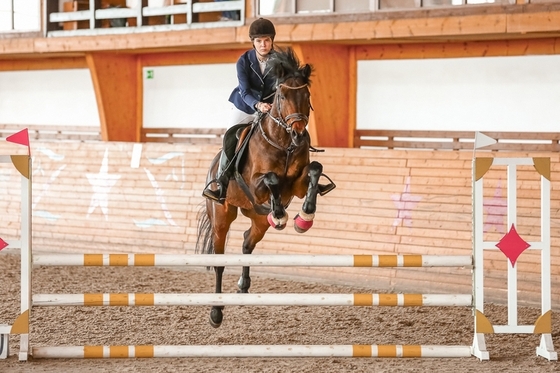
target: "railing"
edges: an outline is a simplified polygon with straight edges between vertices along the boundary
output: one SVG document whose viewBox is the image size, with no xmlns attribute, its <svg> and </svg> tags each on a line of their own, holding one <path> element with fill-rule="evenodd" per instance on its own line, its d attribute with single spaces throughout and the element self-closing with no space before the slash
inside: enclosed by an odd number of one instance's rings
<svg viewBox="0 0 560 373">
<path fill-rule="evenodd" d="M 379 149 L 454 150 L 473 150 L 475 131 L 416 131 L 382 130 L 356 130 L 354 136 L 354 147 L 359 148 Z M 560 151 L 560 133 L 546 132 L 484 132 L 485 135 L 497 140 L 495 144 L 485 147 L 484 150 L 501 151 Z"/>
<path fill-rule="evenodd" d="M 5 138 L 27 127 L 30 140 L 38 140 L 42 141 L 49 140 L 72 141 L 101 141 L 100 127 L 94 126 L 74 126 L 52 125 L 30 125 L 0 124 L 0 139 Z M 226 128 L 142 128 L 141 133 L 141 142 L 177 143 L 181 143 L 201 145 L 211 144 L 216 145 L 221 145 Z"/>
<path fill-rule="evenodd" d="M 179 30 L 200 28 L 242 26 L 244 22 L 245 10 L 245 0 L 212 2 L 196 2 L 196 0 L 174 0 L 172 5 L 152 7 L 147 6 L 147 0 L 138 0 L 136 8 L 120 8 L 116 7 L 101 9 L 101 2 L 97 0 L 81 1 L 75 0 L 71 3 L 75 5 L 72 11 L 58 12 L 47 12 L 49 20 L 47 36 L 53 37 L 64 36 L 75 36 L 109 34 L 121 34 L 146 32 Z M 201 13 L 232 11 L 238 12 L 239 19 L 223 20 L 216 19 L 216 22 L 198 22 L 197 18 Z M 77 22 L 86 23 L 86 28 L 59 30 L 59 23 L 71 23 L 76 26 Z M 150 24 L 148 17 L 159 17 L 163 19 L 162 24 Z M 111 20 L 108 24 L 103 25 L 102 20 Z"/>
<path fill-rule="evenodd" d="M 4 138 L 22 130 L 27 128 L 30 140 L 48 140 L 89 141 L 100 141 L 101 139 L 100 131 L 99 127 L 87 126 L 68 126 L 30 125 L 0 124 L 0 138 Z"/>
<path fill-rule="evenodd" d="M 141 133 L 141 142 L 157 142 L 172 143 L 205 144 L 212 144 L 221 145 L 222 143 L 223 136 L 226 130 L 225 128 L 142 128 Z"/>
</svg>

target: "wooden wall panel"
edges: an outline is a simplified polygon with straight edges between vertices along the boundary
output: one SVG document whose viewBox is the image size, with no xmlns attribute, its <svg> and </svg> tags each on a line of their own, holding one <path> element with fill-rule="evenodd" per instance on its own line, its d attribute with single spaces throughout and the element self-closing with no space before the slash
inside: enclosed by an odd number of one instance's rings
<svg viewBox="0 0 560 373">
<path fill-rule="evenodd" d="M 114 142 L 34 142 L 30 145 L 34 155 L 33 176 L 33 249 L 57 252 L 80 252 L 193 253 L 197 235 L 197 214 L 204 201 L 201 195 L 208 166 L 220 146 L 144 143 L 138 167 L 131 167 L 134 143 Z M 312 158 L 322 163 L 327 174 L 336 182 L 337 188 L 327 196 L 319 197 L 314 227 L 304 234 L 295 233 L 291 218 L 285 231 L 269 230 L 263 241 L 257 245 L 256 254 L 400 254 L 471 255 L 471 152 L 423 151 L 387 151 L 340 148 L 327 148 L 325 153 L 312 154 Z M 440 293 L 470 293 L 471 275 L 469 268 L 397 269 L 363 268 L 253 268 L 252 273 L 257 274 L 354 285 L 380 291 Z M 525 166 L 518 171 L 518 232 L 528 241 L 539 240 L 540 197 L 538 176 L 531 167 Z M 553 308 L 558 309 L 560 302 L 560 233 L 554 212 L 560 209 L 560 156 L 556 153 L 485 153 L 484 156 L 551 156 L 551 179 Z M 11 166 L 0 164 L 0 213 L 3 217 L 0 235 L 5 240 L 16 239 L 19 227 L 19 176 Z M 519 259 L 519 298 L 525 305 L 539 302 L 540 274 L 538 253 L 524 252 Z M 485 254 L 487 301 L 505 302 L 506 258 L 498 250 Z M 503 201 L 506 195 L 505 168 L 496 167 L 485 176 L 485 199 Z M 248 227 L 248 220 L 240 215 L 232 228 L 227 246 L 227 253 L 240 253 L 243 233 Z M 486 228 L 487 240 L 498 240 L 504 234 L 505 218 L 503 211 L 495 215 L 499 222 Z M 292 219 L 300 209 L 302 201 L 296 198 L 287 210 Z M 228 273 L 240 273 L 240 268 L 227 268 Z"/>
<path fill-rule="evenodd" d="M 87 53 L 86 58 L 91 74 L 97 102 L 100 119 L 102 139 L 106 141 L 139 141 L 142 124 L 142 91 L 141 87 L 142 77 L 142 72 L 136 56 L 132 55 L 109 53 Z"/>
<path fill-rule="evenodd" d="M 323 147 L 347 147 L 351 143 L 348 128 L 349 106 L 349 94 L 348 87 L 350 70 L 349 53 L 349 48 L 344 46 L 309 44 L 297 44 L 293 46 L 302 62 L 311 64 L 314 68 L 311 87 L 311 98 L 312 104 L 316 110 L 311 113 L 310 131 L 317 139 L 315 145 Z"/>
</svg>

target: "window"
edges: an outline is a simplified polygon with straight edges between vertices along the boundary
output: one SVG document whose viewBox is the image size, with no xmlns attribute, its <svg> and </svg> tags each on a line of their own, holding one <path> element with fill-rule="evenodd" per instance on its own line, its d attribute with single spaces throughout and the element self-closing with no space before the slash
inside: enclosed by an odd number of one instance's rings
<svg viewBox="0 0 560 373">
<path fill-rule="evenodd" d="M 264 16 L 274 15 L 277 16 L 288 16 L 296 14 L 310 15 L 333 14 L 369 12 L 373 12 L 377 10 L 401 10 L 425 8 L 462 6 L 474 4 L 508 4 L 515 0 L 258 0 L 259 15 Z M 556 1 L 554 0 L 530 0 L 530 2 L 539 1 Z"/>
<path fill-rule="evenodd" d="M 40 0 L 0 0 L 0 32 L 11 31 L 35 31 L 40 30 Z"/>
<path fill-rule="evenodd" d="M 259 14 L 263 16 L 270 15 L 283 15 L 296 13 L 294 12 L 295 1 L 291 0 L 259 0 Z"/>
<path fill-rule="evenodd" d="M 374 10 L 374 0 L 291 0 L 259 0 L 259 15 L 263 16 L 272 15 L 306 14 L 337 13 L 354 13 Z"/>
</svg>

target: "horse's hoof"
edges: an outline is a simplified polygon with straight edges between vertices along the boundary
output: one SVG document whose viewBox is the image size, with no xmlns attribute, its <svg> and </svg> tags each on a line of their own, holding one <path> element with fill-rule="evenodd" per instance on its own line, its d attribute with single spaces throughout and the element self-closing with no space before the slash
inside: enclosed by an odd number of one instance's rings
<svg viewBox="0 0 560 373">
<path fill-rule="evenodd" d="M 212 319 L 210 316 L 209 321 L 210 325 L 214 328 L 217 328 L 221 326 L 221 323 L 216 324 Z"/>
<path fill-rule="evenodd" d="M 223 320 L 223 314 L 221 310 L 213 308 L 211 311 L 210 315 L 209 322 L 212 327 L 216 328 L 220 327 L 221 324 Z"/>
<path fill-rule="evenodd" d="M 277 219 L 274 217 L 272 212 L 267 215 L 267 220 L 271 226 L 277 230 L 283 230 L 286 226 L 288 218 L 287 214 L 285 214 L 283 218 L 279 219 Z"/>
<path fill-rule="evenodd" d="M 299 233 L 304 233 L 308 231 L 312 226 L 313 224 L 313 220 L 304 220 L 300 215 L 298 213 L 294 219 L 294 229 Z"/>
</svg>

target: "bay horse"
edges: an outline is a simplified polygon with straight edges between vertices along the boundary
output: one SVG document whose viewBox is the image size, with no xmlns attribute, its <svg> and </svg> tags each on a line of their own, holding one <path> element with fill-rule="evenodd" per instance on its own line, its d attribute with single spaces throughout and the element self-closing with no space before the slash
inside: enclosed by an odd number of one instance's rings
<svg viewBox="0 0 560 373">
<path fill-rule="evenodd" d="M 294 227 L 300 234 L 312 227 L 316 207 L 317 195 L 323 195 L 331 191 L 335 186 L 331 179 L 322 174 L 323 166 L 317 161 L 310 162 L 310 140 L 306 129 L 311 108 L 309 85 L 313 67 L 308 64 L 302 66 L 291 48 L 274 53 L 270 61 L 272 73 L 277 82 L 275 95 L 271 110 L 267 114 L 262 114 L 239 136 L 239 143 L 246 143 L 241 154 L 239 149 L 235 156 L 235 177 L 229 182 L 225 202 L 221 204 L 208 199 L 199 213 L 196 252 L 210 254 L 224 254 L 227 235 L 233 221 L 237 218 L 238 210 L 252 221 L 250 228 L 244 232 L 242 254 L 251 254 L 258 242 L 262 240 L 270 225 L 279 230 L 286 228 L 288 217 L 285 209 L 294 197 L 305 198 L 301 210 L 294 219 Z M 249 266 L 244 266 L 238 284 L 240 293 L 248 293 L 251 283 Z M 219 327 L 223 319 L 223 306 L 213 306 L 210 313 L 210 324 L 214 327 Z M 220 156 L 219 152 L 211 163 L 206 183 L 215 182 Z M 215 275 L 215 293 L 222 293 L 222 277 L 225 267 L 214 267 Z M 324 176 L 331 182 L 327 185 L 319 184 L 320 176 Z"/>
</svg>

